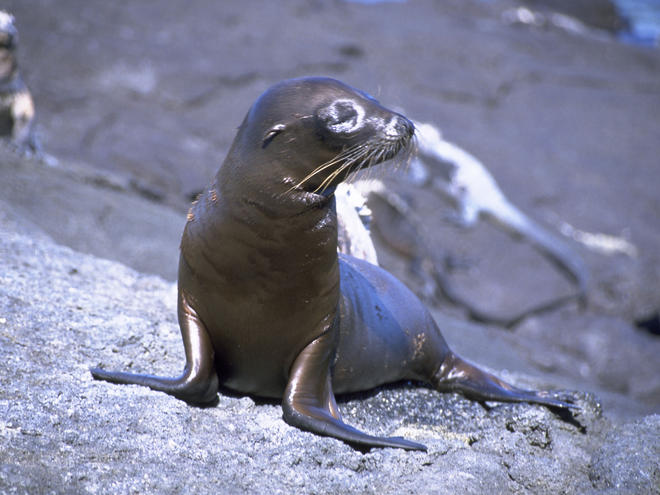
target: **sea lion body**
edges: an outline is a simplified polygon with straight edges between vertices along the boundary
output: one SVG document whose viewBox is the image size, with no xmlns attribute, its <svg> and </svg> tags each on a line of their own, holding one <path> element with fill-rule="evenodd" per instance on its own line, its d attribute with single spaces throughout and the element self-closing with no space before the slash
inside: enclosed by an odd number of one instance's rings
<svg viewBox="0 0 660 495">
<path fill-rule="evenodd" d="M 193 219 L 188 222 L 183 236 L 179 269 L 179 290 L 209 329 L 219 374 L 223 385 L 240 392 L 269 397 L 282 397 L 290 367 L 300 350 L 326 328 L 317 329 L 321 320 L 330 320 L 336 309 L 338 294 L 338 276 L 337 255 L 329 256 L 326 250 L 310 249 L 307 257 L 291 246 L 297 243 L 317 244 L 332 235 L 333 221 L 323 217 L 335 215 L 330 208 L 316 209 L 298 218 L 266 219 L 274 227 L 264 231 L 259 217 L 263 214 L 248 201 L 230 199 L 231 206 L 225 207 L 226 198 L 219 190 L 217 204 L 201 207 L 202 199 L 193 209 Z M 208 218 L 219 224 L 216 236 L 211 234 L 214 228 L 200 223 Z M 228 214 L 208 215 L 207 207 Z M 305 237 L 296 234 L 297 230 L 309 231 Z M 213 252 L 219 245 L 222 255 Z M 205 243 L 199 241 L 211 238 L 215 240 Z"/>
<path fill-rule="evenodd" d="M 338 394 L 367 390 L 383 384 L 406 380 L 428 381 L 451 352 L 429 312 L 416 295 L 387 271 L 362 260 L 340 254 L 341 291 L 339 337 L 333 375 L 333 390 Z"/>
<path fill-rule="evenodd" d="M 182 239 L 179 270 L 178 313 L 186 357 L 184 372 L 175 379 L 92 369 L 94 377 L 114 382 L 143 384 L 193 403 L 209 403 L 216 398 L 219 384 L 246 394 L 282 398 L 284 420 L 300 428 L 365 446 L 425 449 L 422 445 L 404 439 L 373 437 L 343 423 L 333 394 L 352 392 L 403 379 L 424 380 L 440 390 L 455 389 L 473 397 L 509 401 L 527 401 L 562 407 L 568 405 L 540 393 L 516 389 L 460 359 L 450 351 L 433 319 L 418 298 L 386 271 L 354 258 L 337 255 L 337 221 L 333 189 L 351 172 L 392 158 L 410 145 L 415 126 L 401 115 L 384 108 L 372 98 L 334 79 L 307 78 L 284 81 L 267 90 L 250 109 L 213 184 L 192 205 Z"/>
</svg>

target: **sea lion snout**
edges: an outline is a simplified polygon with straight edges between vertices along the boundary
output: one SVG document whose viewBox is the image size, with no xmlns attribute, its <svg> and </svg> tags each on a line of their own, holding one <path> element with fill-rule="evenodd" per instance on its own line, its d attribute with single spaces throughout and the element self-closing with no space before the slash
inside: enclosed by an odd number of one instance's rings
<svg viewBox="0 0 660 495">
<path fill-rule="evenodd" d="M 414 136 L 415 130 L 414 124 L 407 118 L 400 114 L 394 114 L 385 127 L 384 132 L 387 137 L 393 139 L 402 139 L 409 141 Z"/>
</svg>

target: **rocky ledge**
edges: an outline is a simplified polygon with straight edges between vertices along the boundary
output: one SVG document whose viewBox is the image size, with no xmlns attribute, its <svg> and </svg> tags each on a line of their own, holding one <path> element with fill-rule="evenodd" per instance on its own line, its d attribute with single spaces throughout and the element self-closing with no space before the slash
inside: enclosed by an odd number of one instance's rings
<svg viewBox="0 0 660 495">
<path fill-rule="evenodd" d="M 176 319 L 176 285 L 157 276 L 142 274 L 121 264 L 78 252 L 53 242 L 47 234 L 30 229 L 30 223 L 4 210 L 0 218 L 0 365 L 0 491 L 4 493 L 431 493 L 656 493 L 660 484 L 660 416 L 643 414 L 644 408 L 625 395 L 578 383 L 579 391 L 568 391 L 580 409 L 570 415 L 527 404 L 479 404 L 454 394 L 440 394 L 409 382 L 342 399 L 340 406 L 347 422 L 380 435 L 402 435 L 428 445 L 428 453 L 383 449 L 362 453 L 341 442 L 297 430 L 283 423 L 280 404 L 221 392 L 217 407 L 195 408 L 166 395 L 135 386 L 120 386 L 93 381 L 88 368 L 94 366 L 175 375 L 184 361 Z M 495 367 L 498 373 L 523 387 L 576 388 L 571 378 L 540 371 L 528 365 L 511 337 L 500 330 L 473 325 L 435 313 L 448 340 L 466 356 Z M 42 165 L 4 155 L 4 163 L 39 177 Z M 528 336 L 528 346 L 539 350 L 543 339 Z M 105 190 L 100 188 L 96 200 L 104 205 Z M 86 187 L 69 179 L 73 191 Z M 479 341 L 492 343 L 477 351 Z"/>
</svg>

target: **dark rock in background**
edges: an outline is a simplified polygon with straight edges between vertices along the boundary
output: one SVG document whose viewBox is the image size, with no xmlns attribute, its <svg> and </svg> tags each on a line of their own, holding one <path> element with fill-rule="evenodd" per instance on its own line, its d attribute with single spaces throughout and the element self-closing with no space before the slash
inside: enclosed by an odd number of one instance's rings
<svg viewBox="0 0 660 495">
<path fill-rule="evenodd" d="M 160 274 L 171 280 L 176 279 L 179 242 L 185 219 L 182 214 L 167 206 L 150 201 L 135 193 L 129 180 L 109 173 L 62 163 L 54 168 L 35 160 L 23 160 L 6 149 L 0 149 L 0 207 L 6 216 L 11 216 L 16 226 L 26 233 L 40 232 L 56 241 L 83 252 L 91 252 L 100 257 L 117 259 L 141 271 Z"/>
<path fill-rule="evenodd" d="M 525 4 L 532 8 L 539 8 L 558 12 L 578 19 L 588 25 L 596 28 L 616 32 L 629 28 L 628 22 L 620 13 L 614 3 L 609 0 L 523 0 Z"/>
</svg>

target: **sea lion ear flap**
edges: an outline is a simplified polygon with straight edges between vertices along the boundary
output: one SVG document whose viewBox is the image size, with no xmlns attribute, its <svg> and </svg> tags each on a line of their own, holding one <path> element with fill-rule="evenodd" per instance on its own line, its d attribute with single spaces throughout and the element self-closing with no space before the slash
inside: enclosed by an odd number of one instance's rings
<svg viewBox="0 0 660 495">
<path fill-rule="evenodd" d="M 286 128 L 286 124 L 276 124 L 267 131 L 264 135 L 262 143 L 262 148 L 264 148 L 280 133 Z"/>
</svg>

